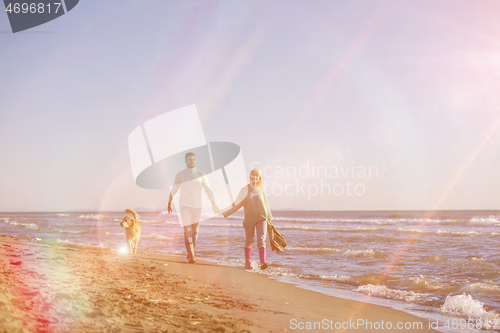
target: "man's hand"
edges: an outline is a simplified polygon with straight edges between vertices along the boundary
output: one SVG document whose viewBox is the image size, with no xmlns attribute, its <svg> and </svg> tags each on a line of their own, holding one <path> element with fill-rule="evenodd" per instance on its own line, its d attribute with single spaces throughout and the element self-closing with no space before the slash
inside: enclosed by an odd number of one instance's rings
<svg viewBox="0 0 500 333">
<path fill-rule="evenodd" d="M 212 203 L 212 207 L 215 214 L 218 214 L 222 212 L 218 207 L 215 202 L 214 200 Z"/>
<path fill-rule="evenodd" d="M 168 204 L 168 210 L 167 208 L 168 214 L 172 214 L 173 212 L 172 208 L 172 204 L 170 201 Z"/>
</svg>

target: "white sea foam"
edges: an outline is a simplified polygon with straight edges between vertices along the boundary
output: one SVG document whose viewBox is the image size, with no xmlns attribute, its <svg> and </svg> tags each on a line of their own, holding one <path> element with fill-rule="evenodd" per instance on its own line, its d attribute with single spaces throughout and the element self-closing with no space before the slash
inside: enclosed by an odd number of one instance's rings
<svg viewBox="0 0 500 333">
<path fill-rule="evenodd" d="M 289 251 L 296 251 L 313 252 L 317 252 L 321 251 L 322 252 L 343 252 L 343 250 L 338 249 L 334 248 L 322 247 L 314 248 L 316 247 L 287 247 L 286 250 Z"/>
<path fill-rule="evenodd" d="M 313 252 L 343 252 L 343 255 L 349 256 L 376 257 L 382 256 L 379 251 L 373 251 L 372 249 L 364 250 L 344 250 L 336 248 L 326 247 L 287 247 L 286 250 L 289 251 Z"/>
<path fill-rule="evenodd" d="M 354 290 L 371 296 L 376 296 L 391 299 L 399 300 L 416 303 L 422 303 L 424 304 L 438 300 L 438 298 L 434 297 L 429 294 L 420 293 L 416 293 L 412 291 L 406 291 L 393 289 L 389 288 L 384 285 L 377 285 L 369 284 L 361 286 Z"/>
<path fill-rule="evenodd" d="M 350 256 L 354 256 L 373 257 L 377 257 L 381 256 L 381 253 L 378 251 L 374 251 L 371 249 L 367 249 L 369 250 L 348 250 L 344 252 L 344 255 Z"/>
<path fill-rule="evenodd" d="M 21 223 L 14 219 L 15 220 L 11 220 L 8 218 L 4 218 L 3 220 L 4 222 L 13 226 L 20 226 L 26 228 L 26 229 L 37 230 L 39 229 L 39 226 L 37 224 L 33 223 Z"/>
<path fill-rule="evenodd" d="M 279 229 L 297 230 L 312 231 L 324 231 L 345 232 L 354 232 L 373 231 L 377 231 L 382 230 L 381 228 L 371 227 L 366 227 L 346 228 L 324 227 L 299 226 L 295 225 L 281 225 L 280 224 Z"/>
<path fill-rule="evenodd" d="M 147 237 L 160 240 L 169 240 L 174 239 L 177 237 L 164 236 L 156 233 L 152 233 L 147 236 Z"/>
<path fill-rule="evenodd" d="M 465 291 L 478 292 L 487 292 L 491 293 L 498 294 L 500 293 L 500 288 L 499 286 L 487 283 L 473 283 L 467 285 L 460 289 L 460 291 L 467 292 Z"/>
<path fill-rule="evenodd" d="M 351 277 L 347 276 L 339 275 L 322 275 L 324 274 L 320 275 L 320 278 L 324 280 L 329 280 L 342 282 L 346 282 L 351 280 Z"/>
<path fill-rule="evenodd" d="M 81 231 L 69 230 L 59 230 L 59 233 L 64 233 L 79 234 L 85 233 L 85 231 Z"/>
<path fill-rule="evenodd" d="M 230 216 L 225 219 L 230 220 L 238 220 L 243 221 L 243 217 L 241 216 Z"/>
<path fill-rule="evenodd" d="M 465 318 L 472 319 L 481 320 L 486 323 L 482 328 L 488 329 L 492 328 L 486 322 L 494 323 L 498 320 L 500 320 L 500 314 L 496 313 L 492 311 L 486 311 L 484 308 L 484 303 L 477 300 L 473 299 L 471 295 L 467 294 L 463 294 L 459 295 L 448 295 L 444 303 L 440 309 L 443 312 L 461 316 Z"/>
<path fill-rule="evenodd" d="M 122 236 L 126 235 L 125 234 L 124 232 L 122 233 L 113 233 L 106 231 L 105 234 L 106 235 Z"/>
<path fill-rule="evenodd" d="M 138 220 L 142 223 L 162 223 L 165 221 L 163 220 L 150 220 L 140 219 Z M 178 223 L 177 221 L 176 223 Z"/>
<path fill-rule="evenodd" d="M 204 226 L 217 227 L 242 227 L 242 224 L 222 223 L 224 224 L 216 223 L 212 223 L 208 222 L 203 224 Z"/>
<path fill-rule="evenodd" d="M 438 290 L 443 288 L 445 287 L 441 284 L 429 278 L 422 275 L 420 275 L 420 276 L 412 278 L 413 283 L 418 286 L 428 290 Z"/>
<path fill-rule="evenodd" d="M 83 246 L 88 246 L 90 245 L 83 242 L 74 241 L 70 241 L 66 239 L 57 239 L 57 241 L 55 242 L 62 244 L 76 245 Z M 96 247 L 104 248 L 107 247 L 103 244 L 101 244 Z"/>
<path fill-rule="evenodd" d="M 62 217 L 69 216 L 69 214 L 63 213 L 58 213 L 55 215 Z"/>
<path fill-rule="evenodd" d="M 430 232 L 418 229 L 405 229 L 400 227 L 399 226 L 398 231 L 404 232 L 417 233 L 423 233 L 425 234 Z"/>
<path fill-rule="evenodd" d="M 80 218 L 88 220 L 104 220 L 105 218 L 104 216 L 96 214 L 91 214 L 83 215 L 83 214 L 78 217 L 79 218 Z"/>
<path fill-rule="evenodd" d="M 483 258 L 472 257 L 470 260 L 473 262 L 483 263 L 487 261 Z"/>
<path fill-rule="evenodd" d="M 302 274 L 291 272 L 288 268 L 273 267 L 270 269 L 263 270 L 263 271 L 257 268 L 260 266 L 258 262 L 252 262 L 252 266 L 254 271 L 262 274 L 273 276 L 283 277 L 290 278 L 307 278 L 307 276 Z"/>
<path fill-rule="evenodd" d="M 275 217 L 272 219 L 279 221 L 286 221 L 309 222 L 333 222 L 364 223 L 387 224 L 410 223 L 446 223 L 455 222 L 455 219 L 425 218 L 329 218 L 308 218 L 286 217 Z"/>
<path fill-rule="evenodd" d="M 438 235 L 442 234 L 446 234 L 460 236 L 474 236 L 479 235 L 479 233 L 475 231 L 453 231 L 443 230 L 439 230 L 435 232 Z"/>
<path fill-rule="evenodd" d="M 180 222 L 178 221 L 174 221 L 164 220 L 166 221 L 162 221 L 162 223 L 173 225 L 177 225 L 180 226 Z"/>
<path fill-rule="evenodd" d="M 488 216 L 477 216 L 473 217 L 469 220 L 471 223 L 480 224 L 495 224 L 500 222 L 500 216 L 498 215 L 492 215 Z"/>
</svg>

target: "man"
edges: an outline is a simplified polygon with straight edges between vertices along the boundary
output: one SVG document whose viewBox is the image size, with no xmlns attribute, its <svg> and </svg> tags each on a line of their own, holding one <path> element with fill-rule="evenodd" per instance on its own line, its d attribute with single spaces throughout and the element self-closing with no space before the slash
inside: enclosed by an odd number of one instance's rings
<svg viewBox="0 0 500 333">
<path fill-rule="evenodd" d="M 172 201 L 180 188 L 180 195 L 179 202 L 181 218 L 184 231 L 184 237 L 187 254 L 188 263 L 195 263 L 195 249 L 198 237 L 200 219 L 202 206 L 201 189 L 203 188 L 211 202 L 214 212 L 220 211 L 216 205 L 213 192 L 203 172 L 196 168 L 196 158 L 194 153 L 188 152 L 185 156 L 186 169 L 178 173 L 175 178 L 174 184 L 171 191 L 168 204 L 168 213 L 172 214 Z"/>
</svg>

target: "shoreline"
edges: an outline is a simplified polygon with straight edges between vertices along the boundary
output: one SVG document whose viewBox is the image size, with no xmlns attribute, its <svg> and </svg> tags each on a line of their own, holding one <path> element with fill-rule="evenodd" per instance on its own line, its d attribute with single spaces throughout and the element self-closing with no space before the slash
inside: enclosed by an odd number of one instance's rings
<svg viewBox="0 0 500 333">
<path fill-rule="evenodd" d="M 16 331 L 63 332 L 118 332 L 122 331 L 161 332 L 165 331 L 222 332 L 350 331 L 379 332 L 390 323 L 394 332 L 408 332 L 408 329 L 396 329 L 398 323 L 415 325 L 415 331 L 430 332 L 428 321 L 399 310 L 373 304 L 339 298 L 300 288 L 288 283 L 278 281 L 261 274 L 250 274 L 243 269 L 219 265 L 206 261 L 198 261 L 193 265 L 189 264 L 181 257 L 148 253 L 139 253 L 135 255 L 121 255 L 112 250 L 85 246 L 52 243 L 11 236 L 0 236 L 0 258 L 3 268 L 0 275 L 0 319 L 0 327 L 6 332 Z"/>
</svg>

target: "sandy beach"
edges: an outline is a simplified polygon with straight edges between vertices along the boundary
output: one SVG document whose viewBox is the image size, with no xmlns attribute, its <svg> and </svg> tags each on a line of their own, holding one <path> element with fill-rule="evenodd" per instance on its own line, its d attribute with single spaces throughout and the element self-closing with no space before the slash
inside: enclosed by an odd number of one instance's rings
<svg viewBox="0 0 500 333">
<path fill-rule="evenodd" d="M 163 255 L 140 253 L 133 255 L 122 255 L 108 249 L 43 242 L 31 239 L 8 236 L 0 236 L 1 271 L 0 276 L 0 332 L 274 332 L 297 331 L 379 331 L 390 323 L 394 332 L 428 331 L 428 321 L 390 308 L 327 296 L 273 280 L 264 275 L 247 272 L 242 269 L 200 261 L 193 265 L 187 263 L 184 258 Z M 416 329 L 397 329 L 397 323 L 412 325 Z M 370 321 L 374 329 L 365 325 Z"/>
</svg>

